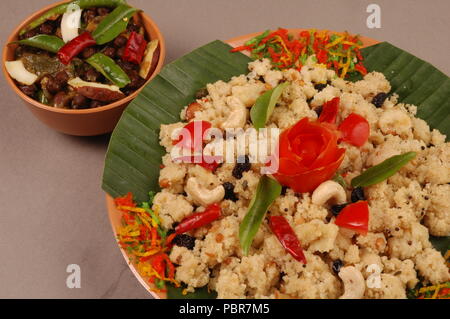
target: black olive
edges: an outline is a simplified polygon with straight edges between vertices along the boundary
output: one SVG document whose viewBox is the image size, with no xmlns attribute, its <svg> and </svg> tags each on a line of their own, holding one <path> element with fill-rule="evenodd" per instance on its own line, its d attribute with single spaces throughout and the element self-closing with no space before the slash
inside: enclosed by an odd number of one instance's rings
<svg viewBox="0 0 450 319">
<path fill-rule="evenodd" d="M 234 186 L 233 184 L 229 182 L 225 182 L 223 185 L 223 186 L 225 190 L 225 194 L 224 199 L 234 201 L 232 202 L 236 202 L 238 199 L 235 193 L 234 192 Z"/>
<path fill-rule="evenodd" d="M 331 206 L 331 211 L 334 216 L 338 216 L 339 214 L 342 210 L 344 208 L 349 204 L 346 203 L 344 204 L 335 205 Z"/>
<path fill-rule="evenodd" d="M 338 259 L 334 261 L 333 260 L 332 269 L 337 275 L 339 273 L 342 266 L 343 266 L 343 262 L 339 259 Z"/>
<path fill-rule="evenodd" d="M 244 160 L 241 155 L 238 159 L 238 164 L 237 162 L 232 172 L 233 177 L 234 177 L 237 179 L 241 179 L 243 175 L 243 173 L 250 170 L 251 168 L 251 164 L 247 155 L 245 155 Z"/>
<path fill-rule="evenodd" d="M 314 87 L 316 90 L 320 92 L 321 91 L 327 87 L 327 84 L 318 83 L 320 84 L 315 84 Z"/>
<path fill-rule="evenodd" d="M 175 236 L 172 242 L 175 245 L 181 247 L 185 247 L 190 250 L 192 250 L 195 246 L 195 238 L 186 234 L 179 234 Z"/>
<path fill-rule="evenodd" d="M 383 104 L 386 99 L 387 99 L 388 95 L 386 93 L 380 92 L 382 93 L 378 93 L 372 100 L 372 104 L 373 104 L 378 108 L 382 107 Z"/>
<path fill-rule="evenodd" d="M 351 194 L 351 200 L 353 203 L 361 200 L 365 200 L 365 196 L 364 191 L 362 187 L 358 187 L 354 189 Z"/>
</svg>

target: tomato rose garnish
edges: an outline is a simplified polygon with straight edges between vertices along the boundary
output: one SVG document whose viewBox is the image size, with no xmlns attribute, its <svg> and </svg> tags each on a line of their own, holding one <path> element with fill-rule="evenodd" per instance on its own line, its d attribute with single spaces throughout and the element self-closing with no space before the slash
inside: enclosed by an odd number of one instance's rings
<svg viewBox="0 0 450 319">
<path fill-rule="evenodd" d="M 308 118 L 302 118 L 298 123 L 282 132 L 279 139 L 279 148 L 278 153 L 272 159 L 272 161 L 278 162 L 278 169 L 273 175 L 282 185 L 287 186 L 299 193 L 311 192 L 323 182 L 332 178 L 344 159 L 345 149 L 341 148 L 337 145 L 339 134 L 334 125 L 328 123 L 314 122 L 310 122 Z"/>
</svg>

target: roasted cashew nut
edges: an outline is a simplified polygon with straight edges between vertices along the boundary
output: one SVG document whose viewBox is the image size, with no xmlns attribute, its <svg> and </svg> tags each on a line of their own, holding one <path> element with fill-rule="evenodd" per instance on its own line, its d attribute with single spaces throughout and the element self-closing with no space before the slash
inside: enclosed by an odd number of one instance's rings
<svg viewBox="0 0 450 319">
<path fill-rule="evenodd" d="M 365 290 L 365 281 L 363 276 L 359 270 L 352 266 L 348 266 L 340 269 L 339 276 L 343 282 L 344 286 L 344 294 L 339 299 L 360 299 L 363 297 Z"/>
<path fill-rule="evenodd" d="M 247 121 L 247 109 L 241 101 L 235 97 L 230 97 L 227 99 L 227 103 L 231 108 L 232 110 L 227 118 L 221 125 L 221 129 L 236 128 L 243 128 Z"/>
<path fill-rule="evenodd" d="M 319 205 L 323 205 L 333 198 L 336 204 L 341 204 L 346 202 L 346 193 L 344 189 L 341 185 L 333 181 L 329 180 L 324 182 L 317 187 L 314 191 L 312 195 L 312 203 Z"/>
<path fill-rule="evenodd" d="M 222 200 L 225 195 L 225 191 L 223 186 L 221 185 L 211 190 L 205 188 L 201 186 L 198 182 L 196 178 L 192 177 L 188 179 L 185 189 L 186 193 L 190 196 L 195 203 L 205 207 L 218 202 Z"/>
</svg>

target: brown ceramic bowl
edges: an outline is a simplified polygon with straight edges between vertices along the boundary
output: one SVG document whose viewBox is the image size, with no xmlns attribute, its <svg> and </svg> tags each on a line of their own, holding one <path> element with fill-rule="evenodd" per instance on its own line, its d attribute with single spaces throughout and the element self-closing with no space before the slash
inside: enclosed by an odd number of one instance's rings
<svg viewBox="0 0 450 319">
<path fill-rule="evenodd" d="M 153 298 L 160 299 L 166 299 L 167 297 L 166 293 L 162 292 L 156 292 L 152 290 L 155 287 L 149 283 L 148 278 L 143 277 L 139 272 L 137 268 L 135 263 L 131 260 L 128 254 L 125 249 L 121 248 L 119 244 L 120 250 L 131 270 L 142 286 L 150 293 Z M 117 209 L 114 203 L 114 199 L 110 195 L 106 194 L 106 201 L 108 214 L 111 225 L 115 236 L 117 235 L 118 231 L 122 225 L 121 220 L 122 213 Z M 247 41 L 252 38 L 260 34 L 261 32 L 256 33 L 248 34 L 224 41 L 233 47 L 237 47 L 243 45 Z M 371 46 L 380 42 L 369 37 L 360 36 L 360 38 L 363 43 L 363 47 Z M 288 29 L 290 34 L 296 34 L 308 29 Z M 243 54 L 248 54 L 250 53 L 244 50 Z M 331 32 L 339 34 L 339 32 L 331 31 Z"/>
<path fill-rule="evenodd" d="M 55 108 L 43 104 L 25 95 L 17 86 L 14 80 L 10 77 L 5 68 L 5 61 L 9 61 L 14 59 L 14 54 L 15 46 L 6 44 L 3 50 L 2 65 L 3 71 L 8 82 L 16 93 L 25 103 L 30 110 L 38 119 L 51 128 L 55 130 L 66 134 L 80 136 L 94 136 L 112 132 L 126 106 L 135 98 L 142 88 L 136 91 L 132 94 L 122 99 L 110 104 L 98 108 L 82 110 L 75 110 Z M 155 70 L 144 86 L 159 72 L 163 65 L 166 53 L 164 38 L 155 22 L 148 16 L 141 12 L 139 16 L 146 31 L 152 39 L 158 39 L 160 44 L 160 56 Z M 25 26 L 48 10 L 58 5 L 68 1 L 64 1 L 50 5 L 33 14 L 20 24 L 12 33 L 6 42 L 9 43 L 17 40 L 19 31 Z"/>
</svg>

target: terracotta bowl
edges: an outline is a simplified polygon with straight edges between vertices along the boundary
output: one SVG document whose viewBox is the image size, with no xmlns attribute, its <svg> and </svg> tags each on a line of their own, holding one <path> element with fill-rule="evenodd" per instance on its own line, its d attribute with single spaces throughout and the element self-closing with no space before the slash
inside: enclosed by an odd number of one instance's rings
<svg viewBox="0 0 450 319">
<path fill-rule="evenodd" d="M 119 246 L 120 250 L 131 270 L 138 280 L 143 286 L 152 296 L 153 298 L 160 299 L 164 299 L 168 297 L 165 293 L 157 292 L 152 291 L 153 286 L 148 282 L 148 278 L 141 276 L 138 271 L 135 263 L 131 261 L 126 251 Z M 117 209 L 114 203 L 114 199 L 109 195 L 107 193 L 106 198 L 107 209 L 109 218 L 111 224 L 115 238 L 119 229 L 122 225 L 121 220 L 122 213 Z M 225 42 L 234 47 L 240 46 L 250 39 L 260 34 L 261 32 L 240 36 L 226 41 Z M 371 38 L 360 36 L 360 38 L 363 43 L 363 47 L 371 46 L 380 42 L 376 40 Z M 290 34 L 296 35 L 303 31 L 307 29 L 288 29 Z M 334 33 L 340 33 L 336 32 L 332 31 Z M 245 53 L 249 52 L 242 52 Z"/>
<path fill-rule="evenodd" d="M 3 50 L 2 65 L 3 71 L 8 82 L 17 95 L 23 100 L 29 109 L 38 119 L 51 128 L 55 130 L 66 134 L 78 136 L 94 136 L 112 132 L 126 106 L 136 97 L 142 88 L 127 97 L 113 103 L 97 108 L 81 110 L 75 110 L 55 108 L 40 103 L 24 94 L 17 86 L 14 80 L 10 77 L 5 68 L 5 61 L 10 61 L 14 59 L 14 51 L 16 46 L 6 44 Z M 155 70 L 144 86 L 160 71 L 164 63 L 166 53 L 165 42 L 164 38 L 155 22 L 148 16 L 141 12 L 138 15 L 148 35 L 153 39 L 158 39 L 160 44 L 160 56 Z M 63 1 L 46 7 L 30 16 L 17 27 L 8 38 L 7 43 L 9 43 L 17 40 L 19 31 L 25 26 L 48 10 L 58 5 L 68 1 Z"/>
</svg>

